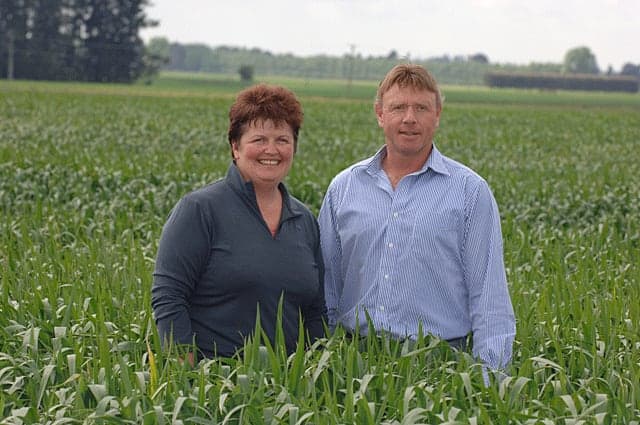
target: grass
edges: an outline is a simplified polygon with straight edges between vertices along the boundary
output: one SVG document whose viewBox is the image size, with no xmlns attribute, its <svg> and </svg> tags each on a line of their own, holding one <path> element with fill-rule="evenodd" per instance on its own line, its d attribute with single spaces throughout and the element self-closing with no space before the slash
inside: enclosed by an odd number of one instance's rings
<svg viewBox="0 0 640 425">
<path fill-rule="evenodd" d="M 413 346 L 384 338 L 350 339 L 340 332 L 290 356 L 256 336 L 235 360 L 211 359 L 192 369 L 178 361 L 176 353 L 160 350 L 148 299 L 159 232 L 173 204 L 186 192 L 223 176 L 230 159 L 225 134 L 228 108 L 239 85 L 210 82 L 210 75 L 192 83 L 192 76 L 163 76 L 156 86 L 126 86 L 0 81 L 0 423 L 362 423 L 402 423 L 639 424 L 640 411 L 640 306 L 640 192 L 639 167 L 640 116 L 638 96 L 576 93 L 543 93 L 445 87 L 446 102 L 437 143 L 442 152 L 467 164 L 488 179 L 501 210 L 508 277 L 517 320 L 517 337 L 510 377 L 485 388 L 480 368 L 467 354 L 453 352 L 434 338 L 424 337 Z M 291 192 L 317 211 L 330 179 L 345 166 L 374 152 L 383 142 L 370 105 L 375 85 L 361 82 L 363 94 L 345 94 L 344 83 L 288 80 L 287 85 L 299 91 L 305 111 L 300 147 L 287 183 Z"/>
<path fill-rule="evenodd" d="M 251 83 L 242 82 L 237 75 L 199 73 L 171 71 L 165 71 L 149 83 L 140 83 L 135 85 L 117 84 L 71 83 L 20 81 L 8 82 L 0 81 L 0 92 L 8 90 L 25 90 L 48 93 L 53 92 L 112 95 L 119 94 L 127 96 L 233 98 L 237 92 L 250 84 L 261 82 L 282 85 L 291 89 L 301 96 L 318 100 L 349 100 L 373 102 L 377 86 L 376 81 L 351 81 L 291 78 L 280 76 L 256 76 L 255 81 Z M 500 89 L 477 86 L 462 86 L 446 85 L 441 88 L 447 103 L 457 104 L 511 106 L 518 105 L 530 107 L 544 106 L 575 107 L 600 107 L 609 108 L 640 109 L 640 94 L 597 92 L 588 92 L 536 90 Z"/>
</svg>

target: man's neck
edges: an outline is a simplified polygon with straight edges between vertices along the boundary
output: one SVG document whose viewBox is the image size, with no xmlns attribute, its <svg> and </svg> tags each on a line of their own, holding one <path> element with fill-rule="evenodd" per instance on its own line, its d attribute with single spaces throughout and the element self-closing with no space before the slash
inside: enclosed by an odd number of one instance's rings
<svg viewBox="0 0 640 425">
<path fill-rule="evenodd" d="M 387 175 L 394 189 L 402 178 L 409 174 L 419 171 L 423 167 L 432 151 L 432 146 L 428 151 L 426 155 L 410 156 L 404 156 L 391 153 L 388 150 L 382 160 L 381 166 Z"/>
</svg>

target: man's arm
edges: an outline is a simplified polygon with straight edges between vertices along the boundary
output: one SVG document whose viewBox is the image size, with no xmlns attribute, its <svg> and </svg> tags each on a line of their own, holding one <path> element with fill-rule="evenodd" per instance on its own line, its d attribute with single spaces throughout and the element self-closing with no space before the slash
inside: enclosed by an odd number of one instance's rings
<svg viewBox="0 0 640 425">
<path fill-rule="evenodd" d="M 333 198 L 332 186 L 330 185 L 322 204 L 318 220 L 320 228 L 320 235 L 321 247 L 324 265 L 324 287 L 328 318 L 328 323 L 331 329 L 334 329 L 337 323 L 337 310 L 343 285 L 341 273 L 342 256 L 340 242 L 335 214 L 335 202 Z"/>
<path fill-rule="evenodd" d="M 495 200 L 486 182 L 482 179 L 471 192 L 467 200 L 467 212 L 462 255 L 469 294 L 469 305 L 473 331 L 473 354 L 492 369 L 502 369 L 508 365 L 511 360 L 513 343 L 515 335 L 515 318 L 508 290 L 503 258 L 503 245 L 498 208 Z"/>
</svg>

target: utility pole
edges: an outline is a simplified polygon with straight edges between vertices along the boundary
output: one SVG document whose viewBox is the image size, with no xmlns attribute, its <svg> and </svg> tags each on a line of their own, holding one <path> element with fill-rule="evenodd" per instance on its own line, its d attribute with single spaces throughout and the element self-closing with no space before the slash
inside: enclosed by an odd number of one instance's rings
<svg viewBox="0 0 640 425">
<path fill-rule="evenodd" d="M 14 80 L 14 39 L 13 30 L 9 28 L 8 33 L 8 49 L 7 72 L 7 80 Z"/>
<path fill-rule="evenodd" d="M 354 44 L 350 44 L 349 66 L 348 73 L 348 83 L 347 87 L 349 91 L 350 91 L 352 84 L 353 75 L 353 71 L 355 59 L 356 45 Z"/>
</svg>

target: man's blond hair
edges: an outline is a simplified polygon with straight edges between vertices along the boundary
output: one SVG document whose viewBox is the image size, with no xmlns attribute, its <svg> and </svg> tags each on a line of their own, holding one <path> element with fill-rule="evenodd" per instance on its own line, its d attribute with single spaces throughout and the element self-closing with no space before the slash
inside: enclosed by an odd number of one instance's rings
<svg viewBox="0 0 640 425">
<path fill-rule="evenodd" d="M 380 83 L 377 91 L 375 104 L 382 104 L 383 95 L 396 84 L 401 88 L 409 87 L 418 90 L 426 90 L 435 93 L 436 97 L 436 107 L 439 111 L 442 107 L 443 99 L 436 81 L 432 74 L 422 66 L 413 64 L 400 64 L 395 66 L 387 73 L 385 77 Z"/>
</svg>

